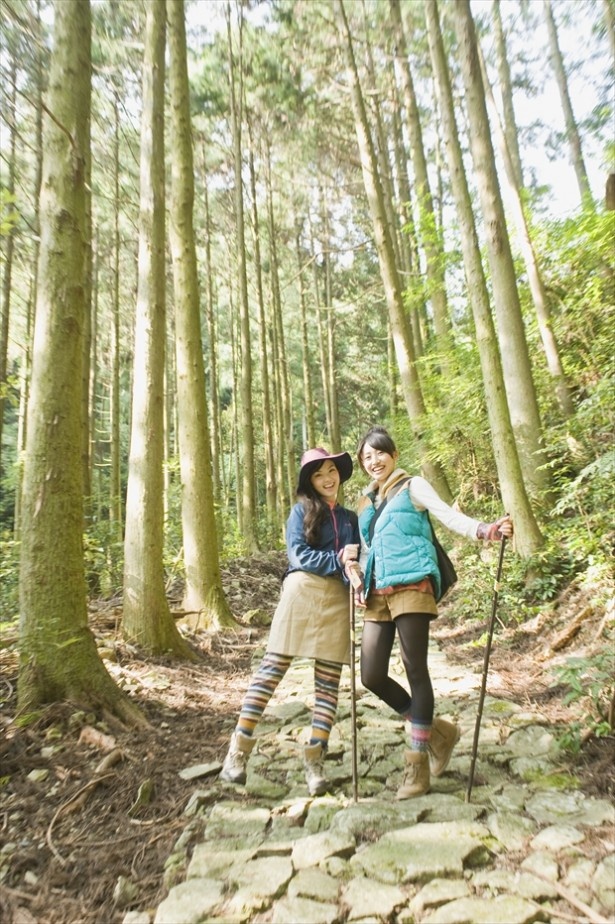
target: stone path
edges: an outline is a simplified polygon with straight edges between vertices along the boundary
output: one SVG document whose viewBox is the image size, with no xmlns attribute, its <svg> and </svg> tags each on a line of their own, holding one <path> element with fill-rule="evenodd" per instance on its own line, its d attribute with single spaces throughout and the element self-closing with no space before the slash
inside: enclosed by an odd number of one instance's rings
<svg viewBox="0 0 615 924">
<path fill-rule="evenodd" d="M 402 775 L 404 735 L 401 721 L 358 683 L 359 800 L 352 798 L 349 672 L 344 670 L 338 715 L 326 764 L 333 791 L 324 797 L 308 798 L 302 770 L 302 750 L 312 705 L 312 662 L 296 660 L 262 718 L 245 788 L 218 781 L 219 764 L 185 768 L 181 774 L 194 780 L 194 792 L 186 808 L 186 827 L 166 865 L 167 896 L 153 913 L 129 912 L 123 924 L 180 924 L 265 922 L 281 924 L 335 924 L 339 922 L 399 922 L 403 924 L 525 924 L 531 922 L 611 922 L 615 920 L 615 810 L 611 802 L 583 796 L 570 776 L 558 769 L 555 742 L 545 718 L 508 701 L 486 696 L 471 800 L 467 801 L 467 787 L 481 678 L 464 667 L 450 665 L 434 642 L 429 657 L 438 714 L 459 721 L 462 734 L 446 773 L 433 781 L 431 794 L 398 803 L 394 797 Z M 395 661 L 395 671 L 403 676 L 401 664 Z"/>
</svg>

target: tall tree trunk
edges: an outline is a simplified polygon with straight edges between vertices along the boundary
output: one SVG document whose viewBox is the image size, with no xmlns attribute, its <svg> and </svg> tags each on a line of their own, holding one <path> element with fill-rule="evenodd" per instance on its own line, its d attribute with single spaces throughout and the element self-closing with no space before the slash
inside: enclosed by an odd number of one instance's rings
<svg viewBox="0 0 615 924">
<path fill-rule="evenodd" d="M 38 278 L 40 243 L 39 203 L 42 180 L 43 136 L 42 132 L 43 110 L 43 76 L 42 55 L 35 55 L 35 169 L 33 195 L 34 209 L 34 243 L 32 259 L 31 289 L 27 304 L 23 356 L 20 374 L 20 402 L 17 450 L 21 461 L 24 456 L 27 437 L 27 419 L 30 391 L 32 342 L 32 335 L 35 308 L 38 295 Z M 23 501 L 22 491 L 23 477 L 23 465 L 20 461 L 17 469 L 18 475 L 15 497 L 14 531 L 16 539 L 21 536 Z M 36 2 L 36 32 L 37 40 L 41 41 L 40 0 Z"/>
<path fill-rule="evenodd" d="M 314 400 L 312 384 L 310 350 L 308 333 L 309 329 L 307 313 L 307 300 L 306 289 L 303 274 L 303 268 L 301 242 L 301 231 L 298 219 L 295 217 L 295 246 L 297 261 L 299 285 L 301 329 L 301 351 L 304 415 L 304 445 L 308 447 L 316 446 L 316 432 L 314 414 Z"/>
<path fill-rule="evenodd" d="M 164 102 L 165 0 L 150 0 L 147 6 L 143 80 L 143 101 L 141 131 L 140 199 L 137 306 L 136 306 L 131 438 L 126 505 L 123 634 L 127 640 L 155 653 L 170 652 L 181 657 L 193 657 L 191 650 L 179 632 L 171 615 L 165 593 L 163 564 L 164 526 L 163 490 L 164 430 L 165 276 Z"/>
<path fill-rule="evenodd" d="M 2 284 L 2 302 L 0 320 L 0 480 L 3 474 L 2 457 L 2 440 L 8 370 L 8 345 L 14 245 L 15 228 L 11 227 L 3 236 L 5 240 L 4 274 Z M 8 108 L 8 122 L 10 126 L 10 133 L 8 149 L 8 174 L 6 184 L 6 192 L 10 197 L 14 196 L 15 184 L 16 141 L 17 137 L 16 120 L 17 61 L 15 54 L 11 54 L 10 67 L 10 88 Z"/>
<path fill-rule="evenodd" d="M 542 544 L 542 537 L 526 493 L 507 402 L 500 356 L 489 301 L 488 289 L 483 269 L 478 238 L 455 117 L 454 103 L 449 73 L 441 35 L 437 3 L 432 0 L 424 0 L 424 5 L 431 58 L 454 198 L 460 227 L 460 236 L 468 294 L 472 309 L 484 387 L 484 395 L 492 436 L 495 459 L 505 510 L 512 514 L 515 524 L 515 545 L 521 556 L 531 556 Z"/>
<path fill-rule="evenodd" d="M 498 74 L 502 98 L 502 103 L 504 118 L 504 129 L 507 145 L 512 162 L 512 167 L 517 188 L 520 190 L 524 189 L 523 171 L 513 99 L 513 87 L 500 8 L 502 0 L 494 0 L 492 7 L 497 57 Z"/>
<path fill-rule="evenodd" d="M 504 130 L 501 124 L 480 44 L 477 44 L 486 94 L 487 103 L 492 115 L 492 123 L 505 170 L 505 177 L 520 245 L 527 271 L 530 290 L 538 321 L 538 325 L 549 372 L 554 380 L 556 397 L 563 417 L 570 417 L 574 412 L 574 406 L 560 357 L 559 347 L 555 336 L 547 294 L 533 246 L 521 196 L 521 191 L 516 182 L 515 167 L 508 147 Z"/>
<path fill-rule="evenodd" d="M 576 177 L 582 203 L 593 208 L 593 201 L 588 177 L 582 153 L 581 140 L 571 103 L 566 72 L 558 40 L 557 30 L 552 9 L 551 0 L 543 0 L 543 6 L 548 34 L 551 64 L 554 70 L 565 121 L 567 139 L 570 147 L 571 157 Z"/>
<path fill-rule="evenodd" d="M 318 334 L 319 355 L 325 417 L 325 426 L 329 442 L 332 428 L 331 398 L 328 387 L 329 376 L 328 365 L 328 352 L 326 348 L 325 324 L 324 317 L 325 312 L 323 308 L 320 287 L 318 256 L 316 250 L 316 243 L 311 215 L 309 213 L 310 243 L 312 255 L 313 281 L 315 310 Z"/>
<path fill-rule="evenodd" d="M 36 313 L 23 497 L 24 501 L 20 575 L 20 666 L 18 684 L 18 713 L 28 714 L 40 705 L 64 699 L 113 712 L 129 723 L 145 723 L 142 713 L 115 685 L 98 655 L 94 638 L 88 626 L 83 551 L 83 505 L 81 451 L 82 373 L 82 334 L 85 310 L 87 247 L 85 178 L 91 86 L 90 42 L 91 26 L 89 1 L 74 4 L 54 3 L 54 37 L 44 129 L 43 168 L 40 210 L 41 236 L 38 297 Z"/>
<path fill-rule="evenodd" d="M 396 419 L 399 410 L 398 395 L 398 379 L 395 352 L 395 346 L 389 321 L 387 318 L 387 375 L 389 395 L 389 411 L 391 419 Z"/>
<path fill-rule="evenodd" d="M 263 439 L 264 443 L 267 515 L 269 523 L 277 525 L 277 488 L 275 474 L 275 462 L 271 398 L 271 387 L 269 369 L 269 355 L 267 347 L 267 330 L 263 284 L 263 274 L 260 244 L 260 223 L 258 209 L 256 183 L 256 174 L 254 164 L 253 147 L 251 138 L 249 158 L 254 246 L 254 258 L 257 292 L 259 327 L 259 342 L 263 412 Z"/>
<path fill-rule="evenodd" d="M 452 341 L 444 275 L 443 249 L 440 231 L 437 227 L 425 156 L 420 118 L 409 62 L 408 53 L 402 20 L 399 0 L 388 0 L 395 39 L 395 66 L 399 73 L 402 86 L 416 187 L 415 193 L 421 241 L 426 257 L 426 268 L 429 285 L 429 297 L 433 308 L 434 326 L 438 342 L 438 349 L 444 354 L 450 347 Z"/>
<path fill-rule="evenodd" d="M 329 203 L 325 188 L 320 186 L 321 219 L 323 232 L 324 286 L 324 306 L 321 306 L 324 332 L 325 337 L 323 345 L 326 357 L 326 389 L 328 396 L 328 403 L 330 410 L 330 419 L 329 440 L 331 451 L 338 453 L 341 449 L 341 441 L 338 394 L 335 377 L 336 356 L 335 335 L 335 320 L 333 308 L 332 286 L 331 251 L 331 238 L 329 208 Z"/>
<path fill-rule="evenodd" d="M 242 61 L 243 14 L 239 6 L 239 65 L 236 70 L 232 41 L 230 7 L 230 1 L 227 5 L 227 18 L 231 120 L 233 145 L 235 213 L 239 296 L 241 363 L 239 371 L 242 467 L 241 501 L 243 510 L 242 523 L 242 532 L 247 555 L 257 551 L 256 520 L 256 498 L 254 452 L 254 436 L 252 398 L 252 362 L 248 288 L 247 279 L 243 189 L 242 173 L 243 169 L 242 142 L 242 100 L 243 94 Z M 238 87 L 236 83 L 236 71 L 238 79 Z"/>
<path fill-rule="evenodd" d="M 24 339 L 20 371 L 20 382 L 19 391 L 20 397 L 18 419 L 17 446 L 18 457 L 20 460 L 24 457 L 27 437 L 27 418 L 30 389 L 31 363 L 31 352 L 34 306 L 34 293 L 36 289 L 36 282 L 33 276 L 26 308 Z M 18 478 L 15 495 L 14 522 L 14 535 L 16 539 L 20 538 L 22 530 L 22 520 L 23 498 L 22 493 L 23 471 L 23 465 L 20 461 L 17 468 Z"/>
<path fill-rule="evenodd" d="M 109 503 L 111 527 L 117 541 L 121 541 L 123 533 L 122 510 L 120 415 L 120 267 L 121 243 L 119 225 L 120 201 L 120 171 L 119 148 L 120 125 L 119 116 L 119 101 L 116 93 L 114 100 L 114 128 L 113 151 L 114 158 L 113 249 L 113 258 L 111 353 L 110 413 L 110 460 Z"/>
<path fill-rule="evenodd" d="M 277 248 L 277 237 L 273 201 L 273 187 L 270 146 L 267 142 L 266 159 L 267 216 L 269 240 L 273 330 L 274 340 L 276 344 L 276 357 L 274 364 L 278 371 L 280 406 L 280 430 L 278 438 L 280 442 L 282 470 L 286 472 L 286 489 L 279 498 L 284 512 L 295 492 L 295 455 L 292 422 L 292 405 L 288 358 L 286 347 L 279 279 L 279 264 Z"/>
<path fill-rule="evenodd" d="M 412 428 L 419 447 L 419 453 L 425 475 L 443 499 L 448 502 L 453 498 L 444 473 L 438 462 L 430 460 L 421 433 L 425 412 L 425 406 L 416 367 L 410 330 L 404 308 L 391 239 L 391 235 L 382 201 L 382 190 L 379 179 L 375 154 L 371 138 L 354 56 L 352 39 L 347 20 L 343 0 L 335 0 L 335 9 L 341 35 L 344 43 L 347 62 L 347 68 L 364 183 L 369 204 L 382 279 L 389 312 L 392 333 L 403 392 Z"/>
<path fill-rule="evenodd" d="M 217 331 L 213 271 L 211 255 L 211 243 L 212 231 L 207 180 L 206 175 L 204 183 L 205 235 L 206 322 L 208 337 L 209 390 L 208 388 L 211 428 L 210 432 L 211 444 L 212 472 L 214 499 L 216 505 L 220 505 L 222 494 L 222 476 L 220 459 L 221 451 L 220 433 L 221 429 L 220 416 L 217 342 Z"/>
<path fill-rule="evenodd" d="M 469 124 L 470 145 L 485 227 L 497 322 L 497 328 L 510 414 L 525 484 L 532 497 L 539 496 L 547 488 L 540 417 L 517 288 L 515 271 L 497 175 L 478 56 L 476 34 L 468 0 L 458 0 L 451 9 L 457 36 Z"/>
<path fill-rule="evenodd" d="M 412 212 L 412 197 L 407 168 L 408 157 L 405 148 L 402 130 L 398 88 L 393 86 L 393 115 L 396 177 L 397 181 L 400 213 L 401 236 L 401 263 L 403 274 L 402 281 L 411 322 L 413 343 L 417 359 L 423 355 L 424 326 L 426 317 L 425 302 L 423 296 L 423 286 L 418 284 L 420 271 L 415 255 L 418 249 Z"/>
<path fill-rule="evenodd" d="M 95 480 L 96 466 L 96 435 L 98 423 L 97 413 L 98 409 L 97 400 L 99 350 L 98 346 L 99 304 L 99 260 L 97 242 L 94 235 L 92 245 L 92 300 L 91 335 L 92 345 L 90 358 L 89 407 L 89 483 L 91 487 L 91 501 L 90 510 L 93 517 L 97 512 L 96 508 L 100 498 L 100 493 L 97 489 Z"/>
<path fill-rule="evenodd" d="M 370 108 L 372 123 L 374 127 L 373 137 L 378 167 L 383 189 L 383 199 L 388 218 L 398 271 L 402 268 L 401 252 L 395 206 L 395 195 L 393 187 L 391 160 L 389 149 L 388 133 L 383 123 L 382 112 L 382 96 L 377 90 L 376 71 L 370 38 L 370 30 L 365 0 L 362 0 L 365 54 L 365 64 L 367 73 L 366 94 Z M 395 85 L 394 74 L 390 80 Z"/>
<path fill-rule="evenodd" d="M 236 386 L 232 393 L 231 412 L 232 416 L 231 425 L 231 447 L 230 452 L 231 458 L 228 466 L 234 466 L 234 481 L 235 489 L 234 493 L 237 527 L 239 535 L 243 535 L 243 523 L 244 509 L 241 500 L 241 484 L 242 480 L 240 451 L 239 444 L 239 433 L 240 427 L 238 402 L 237 398 L 238 390 Z M 229 326 L 233 382 L 237 383 L 240 375 L 239 369 L 240 361 L 240 343 L 236 334 L 235 325 L 239 323 L 233 307 L 232 278 L 229 281 Z M 231 478 L 229 473 L 229 496 L 232 492 L 233 477 Z"/>
<path fill-rule="evenodd" d="M 82 421 L 81 436 L 84 504 L 84 526 L 90 521 L 92 510 L 92 487 L 90 475 L 91 471 L 90 459 L 91 451 L 90 435 L 91 431 L 90 410 L 91 406 L 90 391 L 92 339 L 93 245 L 92 190 L 91 137 L 91 113 L 87 121 L 86 161 L 86 179 L 85 183 L 86 197 L 86 241 L 85 308 L 83 332 L 82 403 Z"/>
<path fill-rule="evenodd" d="M 175 296 L 176 376 L 179 428 L 178 437 L 182 486 L 182 519 L 185 572 L 184 609 L 199 613 L 199 626 L 209 629 L 235 625 L 222 589 L 211 467 L 211 451 L 206 403 L 205 379 L 200 326 L 200 303 L 193 221 L 194 189 L 192 135 L 191 130 L 184 5 L 183 0 L 166 0 L 169 31 L 169 68 L 172 136 L 170 230 Z"/>
</svg>

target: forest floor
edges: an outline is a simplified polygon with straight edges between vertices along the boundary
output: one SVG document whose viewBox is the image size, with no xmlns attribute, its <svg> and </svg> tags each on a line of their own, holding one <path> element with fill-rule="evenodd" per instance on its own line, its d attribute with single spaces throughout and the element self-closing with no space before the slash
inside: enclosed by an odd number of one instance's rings
<svg viewBox="0 0 615 924">
<path fill-rule="evenodd" d="M 128 907 L 155 908 L 164 897 L 164 864 L 188 821 L 183 812 L 195 786 L 178 775 L 184 767 L 222 760 L 249 675 L 255 650 L 266 642 L 267 629 L 248 626 L 245 616 L 259 609 L 271 615 L 277 601 L 286 558 L 280 554 L 228 562 L 223 568 L 223 583 L 232 610 L 241 620 L 236 630 L 217 635 L 196 631 L 187 636 L 201 657 L 197 664 L 186 665 L 163 659 L 145 659 L 122 642 L 119 633 L 120 603 L 98 602 L 91 606 L 91 626 L 99 646 L 113 653 L 115 660 L 105 662 L 116 680 L 142 708 L 151 726 L 131 732 L 109 721 L 102 723 L 73 704 L 49 706 L 34 723 L 22 728 L 14 724 L 18 659 L 14 637 L 0 638 L 0 843 L 0 920 L 5 924 L 120 924 Z M 564 705 L 565 687 L 554 686 L 553 665 L 572 655 L 583 657 L 600 645 L 612 644 L 612 614 L 588 612 L 582 620 L 583 596 L 570 588 L 544 618 L 514 629 L 497 628 L 490 661 L 489 693 L 537 708 L 550 724 L 562 728 L 578 718 L 574 705 Z M 586 795 L 615 797 L 615 736 L 585 740 L 578 756 L 562 755 L 562 765 L 576 774 Z M 475 643 L 485 630 L 484 623 L 465 629 L 456 624 L 449 604 L 435 624 L 433 633 L 448 658 L 481 673 L 484 648 Z M 120 886 L 128 880 L 138 883 L 138 901 L 133 903 Z M 106 768 L 103 762 L 107 755 L 120 749 L 122 759 Z"/>
</svg>

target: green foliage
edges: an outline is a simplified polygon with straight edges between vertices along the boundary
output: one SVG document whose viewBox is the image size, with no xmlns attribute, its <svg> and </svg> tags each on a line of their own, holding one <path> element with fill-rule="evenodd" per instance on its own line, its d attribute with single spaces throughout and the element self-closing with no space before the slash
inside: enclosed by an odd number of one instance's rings
<svg viewBox="0 0 615 924">
<path fill-rule="evenodd" d="M 559 739 L 559 744 L 564 749 L 578 754 L 583 740 L 589 734 L 602 737 L 613 733 L 613 717 L 610 713 L 615 689 L 615 656 L 612 644 L 605 646 L 605 650 L 588 657 L 569 657 L 563 666 L 553 668 L 556 679 L 551 686 L 555 687 L 564 684 L 568 689 L 563 700 L 564 704 L 578 704 L 581 714 L 579 720 L 569 723 Z"/>
<path fill-rule="evenodd" d="M 19 544 L 7 530 L 0 535 L 0 623 L 16 621 L 18 615 L 19 607 Z"/>
<path fill-rule="evenodd" d="M 18 198 L 4 187 L 0 187 L 0 236 L 8 235 L 17 224 L 20 218 L 20 214 L 15 205 Z"/>
<path fill-rule="evenodd" d="M 87 585 L 91 593 L 95 596 L 110 597 L 121 593 L 122 588 L 124 555 L 123 542 L 117 535 L 117 528 L 107 520 L 101 519 L 92 525 L 84 536 L 84 559 Z"/>
</svg>

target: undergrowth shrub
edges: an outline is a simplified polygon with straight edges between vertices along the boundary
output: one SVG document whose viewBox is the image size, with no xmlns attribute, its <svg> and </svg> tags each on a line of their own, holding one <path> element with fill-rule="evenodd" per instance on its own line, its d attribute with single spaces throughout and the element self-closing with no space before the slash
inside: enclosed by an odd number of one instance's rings
<svg viewBox="0 0 615 924">
<path fill-rule="evenodd" d="M 591 736 L 602 737 L 613 734 L 614 730 L 615 662 L 615 655 L 612 637 L 603 650 L 587 657 L 569 657 L 564 665 L 554 668 L 553 673 L 555 677 L 552 687 L 564 684 L 568 689 L 563 699 L 564 705 L 578 704 L 579 718 L 568 724 L 558 740 L 560 747 L 572 753 L 578 753 L 584 740 Z"/>
</svg>

